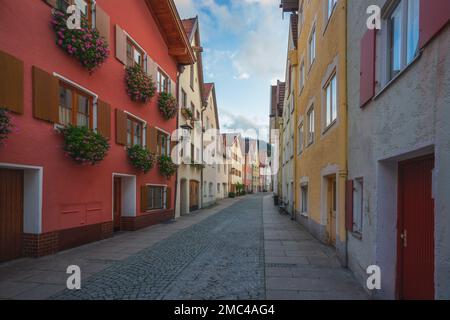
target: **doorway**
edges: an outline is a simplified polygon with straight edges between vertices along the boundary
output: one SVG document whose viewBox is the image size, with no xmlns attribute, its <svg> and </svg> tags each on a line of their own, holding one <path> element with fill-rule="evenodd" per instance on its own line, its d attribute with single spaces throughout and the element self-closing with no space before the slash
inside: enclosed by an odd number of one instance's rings
<svg viewBox="0 0 450 320">
<path fill-rule="evenodd" d="M 118 177 L 114 177 L 114 184 L 113 191 L 114 189 L 113 202 L 113 227 L 115 232 L 120 231 L 121 229 L 122 206 L 122 178 Z"/>
<path fill-rule="evenodd" d="M 190 212 L 194 211 L 199 209 L 199 182 L 194 180 L 191 180 L 189 184 L 189 208 Z"/>
<path fill-rule="evenodd" d="M 327 202 L 328 228 L 329 242 L 331 246 L 336 246 L 336 227 L 337 205 L 337 189 L 336 176 L 331 176 L 327 178 Z"/>
<path fill-rule="evenodd" d="M 398 212 L 397 245 L 397 285 L 398 299 L 434 299 L 434 202 L 432 192 L 432 174 L 434 167 L 434 155 L 404 161 L 399 163 L 398 172 Z"/>
<path fill-rule="evenodd" d="M 22 256 L 22 239 L 24 220 L 24 173 L 22 170 L 0 169 L 0 262 L 16 259 Z"/>
</svg>

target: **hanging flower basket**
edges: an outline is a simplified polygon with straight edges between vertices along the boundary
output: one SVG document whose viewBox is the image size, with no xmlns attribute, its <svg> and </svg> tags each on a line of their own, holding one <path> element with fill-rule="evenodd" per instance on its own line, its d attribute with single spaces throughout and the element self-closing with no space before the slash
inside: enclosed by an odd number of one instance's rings
<svg viewBox="0 0 450 320">
<path fill-rule="evenodd" d="M 186 120 L 194 120 L 194 116 L 192 110 L 188 108 L 182 108 L 181 111 L 182 114 Z"/>
<path fill-rule="evenodd" d="M 110 147 L 108 140 L 101 135 L 85 127 L 79 127 L 70 125 L 59 130 L 64 137 L 64 143 L 65 141 L 64 149 L 67 156 L 69 156 L 78 163 L 84 165 L 93 165 L 97 164 L 105 158 Z"/>
<path fill-rule="evenodd" d="M 12 125 L 11 117 L 9 111 L 3 108 L 0 108 L 0 145 L 4 143 L 8 136 L 12 131 L 13 123 Z"/>
<path fill-rule="evenodd" d="M 137 102 L 146 103 L 153 97 L 156 91 L 156 87 L 151 77 L 146 74 L 139 65 L 132 66 L 128 67 L 127 66 L 125 79 L 126 85 L 126 89 L 127 93 L 133 101 Z"/>
<path fill-rule="evenodd" d="M 69 29 L 67 26 L 68 15 L 59 10 L 54 9 L 51 23 L 56 35 L 56 44 L 69 54 L 78 60 L 81 64 L 91 72 L 102 64 L 109 57 L 109 49 L 106 40 L 101 36 L 97 30 L 90 27 L 86 19 L 82 19 L 80 29 Z"/>
<path fill-rule="evenodd" d="M 177 165 L 174 164 L 170 156 L 160 156 L 158 160 L 160 174 L 164 176 L 169 179 L 171 177 L 176 173 L 177 169 Z"/>
<path fill-rule="evenodd" d="M 164 119 L 167 120 L 173 119 L 176 115 L 178 110 L 177 105 L 177 101 L 170 93 L 162 92 L 159 94 L 158 107 L 160 112 Z"/>
<path fill-rule="evenodd" d="M 145 173 L 149 172 L 154 166 L 155 160 L 155 155 L 151 153 L 151 152 L 139 145 L 135 145 L 135 146 L 127 148 L 127 151 L 129 160 L 133 167 Z"/>
</svg>

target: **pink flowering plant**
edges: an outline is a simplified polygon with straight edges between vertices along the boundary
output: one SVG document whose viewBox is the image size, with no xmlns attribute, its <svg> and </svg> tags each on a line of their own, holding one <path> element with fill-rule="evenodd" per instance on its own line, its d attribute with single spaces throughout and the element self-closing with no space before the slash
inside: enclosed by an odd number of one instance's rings
<svg viewBox="0 0 450 320">
<path fill-rule="evenodd" d="M 170 93 L 162 92 L 159 94 L 158 107 L 160 112 L 164 119 L 167 120 L 173 119 L 177 114 L 178 109 L 176 100 Z"/>
<path fill-rule="evenodd" d="M 66 155 L 71 157 L 78 163 L 84 165 L 96 165 L 105 158 L 110 147 L 108 140 L 104 137 L 86 127 L 81 127 L 70 125 L 59 130 L 64 138 L 64 148 Z"/>
<path fill-rule="evenodd" d="M 127 93 L 133 101 L 137 102 L 146 103 L 153 97 L 156 91 L 156 87 L 154 81 L 153 83 L 152 77 L 147 75 L 142 69 L 140 65 L 136 65 L 127 67 L 126 72 L 125 80 Z"/>
<path fill-rule="evenodd" d="M 156 158 L 151 152 L 139 145 L 135 145 L 127 148 L 127 152 L 129 160 L 132 166 L 141 171 L 145 173 L 149 172 L 154 166 Z"/>
<path fill-rule="evenodd" d="M 159 157 L 158 161 L 160 174 L 168 179 L 176 173 L 178 166 L 174 164 L 170 156 L 167 156 L 163 155 Z"/>
<path fill-rule="evenodd" d="M 0 145 L 4 143 L 8 136 L 12 131 L 13 125 L 11 119 L 11 117 L 9 111 L 3 108 L 0 108 Z"/>
<path fill-rule="evenodd" d="M 109 57 L 109 49 L 106 41 L 99 33 L 97 29 L 91 28 L 85 18 L 82 19 L 80 29 L 69 29 L 67 26 L 68 15 L 59 10 L 55 9 L 53 12 L 51 23 L 56 35 L 56 44 L 69 54 L 78 60 L 85 67 L 91 72 L 102 64 Z"/>
</svg>

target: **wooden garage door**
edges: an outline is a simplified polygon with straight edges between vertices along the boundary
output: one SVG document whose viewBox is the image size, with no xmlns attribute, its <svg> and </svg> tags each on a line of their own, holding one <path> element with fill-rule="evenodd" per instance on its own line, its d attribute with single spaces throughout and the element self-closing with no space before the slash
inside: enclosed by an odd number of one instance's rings
<svg viewBox="0 0 450 320">
<path fill-rule="evenodd" d="M 23 212 L 23 171 L 18 170 L 0 169 L 0 262 L 14 259 L 20 257 L 22 253 Z"/>
</svg>

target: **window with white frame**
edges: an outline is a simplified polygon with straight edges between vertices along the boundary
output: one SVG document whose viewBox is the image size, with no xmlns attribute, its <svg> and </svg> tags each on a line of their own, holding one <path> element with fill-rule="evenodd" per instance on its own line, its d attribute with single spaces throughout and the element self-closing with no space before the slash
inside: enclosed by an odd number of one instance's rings
<svg viewBox="0 0 450 320">
<path fill-rule="evenodd" d="M 303 151 L 303 147 L 304 131 L 304 127 L 303 122 L 301 122 L 298 128 L 298 154 L 301 154 Z"/>
<path fill-rule="evenodd" d="M 171 91 L 171 83 L 170 79 L 162 70 L 158 69 L 157 76 L 157 91 L 159 92 L 163 92 L 170 93 Z"/>
<path fill-rule="evenodd" d="M 327 14 L 328 18 L 331 17 L 332 14 L 335 7 L 337 3 L 337 0 L 327 0 Z"/>
<path fill-rule="evenodd" d="M 392 80 L 404 68 L 414 60 L 418 53 L 419 31 L 419 20 L 420 0 L 401 0 L 390 10 L 385 22 L 387 26 L 387 68 L 388 80 Z"/>
<path fill-rule="evenodd" d="M 325 88 L 325 105 L 325 117 L 326 115 L 325 123 L 326 127 L 328 127 L 334 123 L 334 122 L 337 118 L 337 84 L 336 75 L 333 75 L 329 82 L 327 84 Z"/>
<path fill-rule="evenodd" d="M 299 94 L 303 88 L 305 84 L 305 66 L 304 61 L 302 61 L 299 70 L 299 88 L 300 86 Z"/>
<path fill-rule="evenodd" d="M 303 215 L 307 215 L 308 209 L 308 185 L 304 184 L 306 185 L 301 185 L 301 212 Z"/>
<path fill-rule="evenodd" d="M 360 178 L 354 180 L 353 188 L 353 232 L 357 233 L 362 234 L 363 220 L 363 180 L 364 179 Z"/>
<path fill-rule="evenodd" d="M 148 200 L 148 210 L 155 210 L 164 209 L 165 203 L 165 198 L 166 188 L 162 186 L 150 186 L 148 189 L 148 194 L 147 192 Z"/>
<path fill-rule="evenodd" d="M 315 60 L 316 56 L 316 27 L 314 26 L 311 32 L 311 34 L 308 43 L 309 54 L 309 58 L 310 66 L 312 66 Z"/>
<path fill-rule="evenodd" d="M 308 138 L 307 136 L 308 145 L 312 144 L 314 142 L 315 128 L 315 122 L 314 107 L 311 107 L 307 114 L 308 124 Z"/>
</svg>

